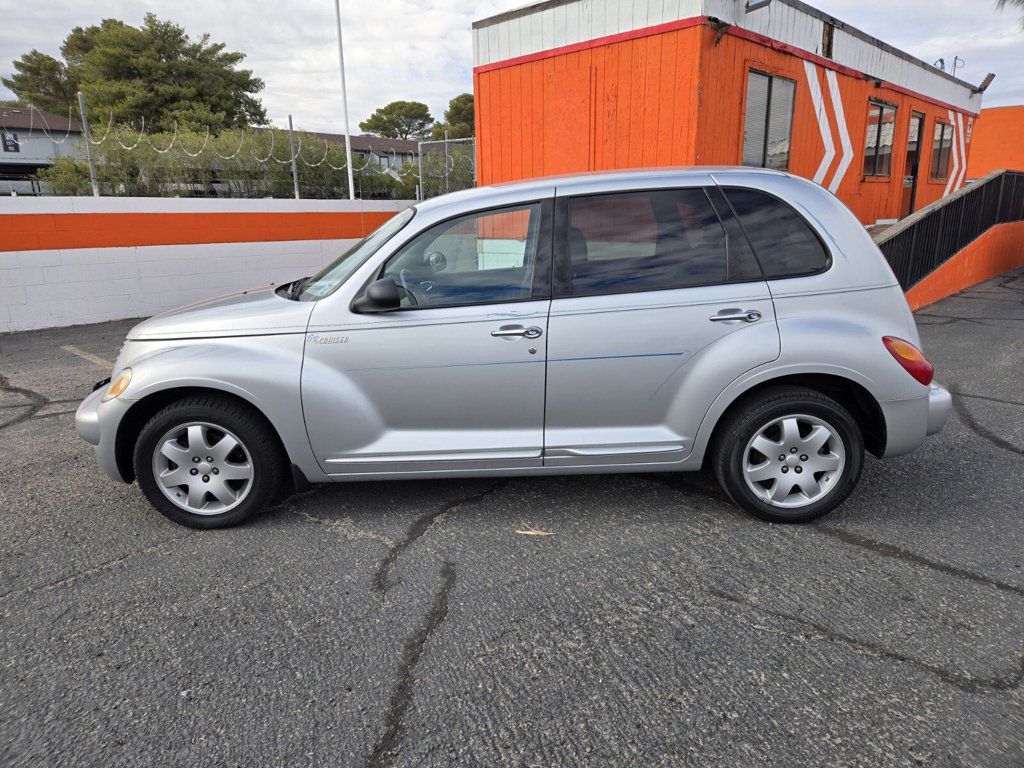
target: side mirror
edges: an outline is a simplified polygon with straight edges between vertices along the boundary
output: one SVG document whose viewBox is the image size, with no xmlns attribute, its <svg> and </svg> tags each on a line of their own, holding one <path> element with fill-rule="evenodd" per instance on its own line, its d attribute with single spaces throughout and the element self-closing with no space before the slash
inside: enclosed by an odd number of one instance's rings
<svg viewBox="0 0 1024 768">
<path fill-rule="evenodd" d="M 393 278 L 382 278 L 368 285 L 363 293 L 353 301 L 352 308 L 356 313 L 377 313 L 390 311 L 399 308 L 401 304 L 401 291 Z"/>
</svg>

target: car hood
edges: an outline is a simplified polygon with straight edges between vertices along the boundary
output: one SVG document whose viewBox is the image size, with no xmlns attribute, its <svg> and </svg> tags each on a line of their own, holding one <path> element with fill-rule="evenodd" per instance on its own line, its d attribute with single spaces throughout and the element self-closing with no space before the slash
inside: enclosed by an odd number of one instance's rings
<svg viewBox="0 0 1024 768">
<path fill-rule="evenodd" d="M 128 334 L 128 340 L 162 340 L 184 338 L 210 338 L 232 336 L 288 334 L 305 332 L 314 303 L 293 301 L 276 294 L 274 285 L 213 298 L 160 314 L 137 325 Z"/>
</svg>

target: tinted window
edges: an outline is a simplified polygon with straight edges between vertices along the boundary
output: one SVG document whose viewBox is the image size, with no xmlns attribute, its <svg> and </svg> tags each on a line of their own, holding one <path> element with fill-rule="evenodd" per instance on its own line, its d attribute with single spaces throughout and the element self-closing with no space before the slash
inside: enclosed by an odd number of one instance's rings
<svg viewBox="0 0 1024 768">
<path fill-rule="evenodd" d="M 828 266 L 828 255 L 821 242 L 803 218 L 787 204 L 765 193 L 749 189 L 725 188 L 724 192 L 744 229 L 767 279 L 802 275 L 820 271 Z"/>
<path fill-rule="evenodd" d="M 637 291 L 663 290 L 746 279 L 760 278 L 749 252 L 738 251 L 737 257 L 743 264 L 731 262 L 728 251 L 726 232 L 703 189 L 687 189 L 588 196 L 570 199 L 568 203 L 568 247 L 570 259 L 571 295 L 591 295 Z"/>
<path fill-rule="evenodd" d="M 420 234 L 389 259 L 382 276 L 394 278 L 407 292 L 401 306 L 406 308 L 506 302 L 531 298 L 541 206 L 537 204 L 475 213 L 441 223 Z"/>
</svg>

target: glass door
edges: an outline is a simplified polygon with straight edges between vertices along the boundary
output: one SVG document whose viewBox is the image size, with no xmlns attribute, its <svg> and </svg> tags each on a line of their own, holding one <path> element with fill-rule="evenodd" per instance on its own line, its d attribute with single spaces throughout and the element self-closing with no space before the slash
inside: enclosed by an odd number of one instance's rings
<svg viewBox="0 0 1024 768">
<path fill-rule="evenodd" d="M 921 140 L 924 133 L 924 127 L 925 115 L 918 113 L 913 113 L 910 121 L 900 215 L 901 219 L 914 211 L 915 207 L 921 152 Z"/>
</svg>

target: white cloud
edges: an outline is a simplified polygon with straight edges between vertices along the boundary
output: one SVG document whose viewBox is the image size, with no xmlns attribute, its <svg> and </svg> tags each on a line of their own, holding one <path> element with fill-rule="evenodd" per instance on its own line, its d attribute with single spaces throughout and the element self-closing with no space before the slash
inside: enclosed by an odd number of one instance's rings
<svg viewBox="0 0 1024 768">
<path fill-rule="evenodd" d="M 333 0 L 280 0 L 270 3 L 247 0 L 102 0 L 89 4 L 76 0 L 52 0 L 42 5 L 6 0 L 0 27 L 0 74 L 10 75 L 12 60 L 33 47 L 55 54 L 62 39 L 73 26 L 94 24 L 104 17 L 116 17 L 137 25 L 148 10 L 183 25 L 193 37 L 208 31 L 213 39 L 247 54 L 246 65 L 267 82 L 262 98 L 274 123 L 283 124 L 292 112 L 297 126 L 312 130 L 340 131 L 342 126 Z M 395 99 L 424 100 L 439 119 L 450 97 L 472 89 L 471 21 L 520 5 L 526 0 L 486 0 L 474 3 L 438 0 L 342 0 L 345 29 L 346 63 L 352 129 L 376 107 Z M 991 70 L 998 75 L 984 102 L 989 105 L 1024 102 L 1024 34 L 1013 11 L 997 12 L 994 0 L 902 0 L 811 0 L 818 7 L 931 63 L 942 56 L 949 63 L 957 54 L 967 61 L 959 76 L 977 83 Z M 0 87 L 0 98 L 11 97 Z"/>
</svg>

